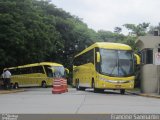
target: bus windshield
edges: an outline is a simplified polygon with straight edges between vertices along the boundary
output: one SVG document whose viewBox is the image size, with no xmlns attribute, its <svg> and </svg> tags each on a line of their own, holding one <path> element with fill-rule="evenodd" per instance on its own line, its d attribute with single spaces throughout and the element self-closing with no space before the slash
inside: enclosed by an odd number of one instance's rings
<svg viewBox="0 0 160 120">
<path fill-rule="evenodd" d="M 128 76 L 133 74 L 134 72 L 134 62 L 133 55 L 132 51 L 118 50 L 112 50 L 104 49 L 100 49 L 101 58 L 101 62 L 100 66 L 101 70 L 101 73 L 104 74 L 112 76 Z"/>
<path fill-rule="evenodd" d="M 65 75 L 65 70 L 63 66 L 51 66 L 50 69 L 52 70 L 53 76 L 54 77 L 59 78 L 60 77 L 64 77 Z"/>
</svg>

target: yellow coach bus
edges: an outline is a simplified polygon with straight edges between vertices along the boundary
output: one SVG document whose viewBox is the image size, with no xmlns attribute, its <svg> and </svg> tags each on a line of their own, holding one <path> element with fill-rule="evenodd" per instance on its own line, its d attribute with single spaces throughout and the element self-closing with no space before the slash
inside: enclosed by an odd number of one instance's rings
<svg viewBox="0 0 160 120">
<path fill-rule="evenodd" d="M 63 65 L 57 63 L 47 62 L 43 62 L 39 63 L 29 64 L 25 65 L 16 67 L 6 68 L 9 69 L 12 75 L 11 78 L 11 83 L 14 88 L 23 87 L 40 86 L 44 88 L 48 86 L 52 85 L 53 81 L 54 78 L 65 77 L 65 70 L 63 66 Z"/>
<path fill-rule="evenodd" d="M 134 81 L 135 77 L 134 73 L 135 61 L 136 61 L 135 57 L 137 57 L 133 52 L 131 47 L 127 45 L 118 43 L 101 42 L 97 42 L 84 50 L 77 55 L 76 55 L 74 59 L 73 74 L 73 85 L 76 86 L 77 90 L 81 90 L 89 87 L 94 89 L 94 92 L 104 91 L 104 89 L 116 89 L 120 90 L 120 93 L 123 94 L 125 93 L 125 89 L 133 89 L 134 87 Z"/>
</svg>

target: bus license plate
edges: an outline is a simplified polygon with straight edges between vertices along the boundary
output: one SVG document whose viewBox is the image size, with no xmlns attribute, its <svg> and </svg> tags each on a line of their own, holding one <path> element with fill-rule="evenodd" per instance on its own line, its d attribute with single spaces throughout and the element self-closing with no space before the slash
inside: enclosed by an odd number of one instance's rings
<svg viewBox="0 0 160 120">
<path fill-rule="evenodd" d="M 121 88 L 121 85 L 115 85 L 116 88 Z"/>
</svg>

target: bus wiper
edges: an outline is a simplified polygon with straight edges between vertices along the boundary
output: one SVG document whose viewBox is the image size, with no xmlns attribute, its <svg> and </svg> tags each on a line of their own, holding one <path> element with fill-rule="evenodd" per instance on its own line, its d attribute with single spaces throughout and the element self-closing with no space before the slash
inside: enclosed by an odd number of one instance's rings
<svg viewBox="0 0 160 120">
<path fill-rule="evenodd" d="M 117 66 L 117 62 L 109 74 L 109 75 L 113 75 L 112 74 Z"/>
<path fill-rule="evenodd" d="M 123 69 L 122 65 L 119 65 L 118 73 L 120 73 L 120 69 L 121 71 L 125 76 L 127 74 L 125 70 Z"/>
</svg>

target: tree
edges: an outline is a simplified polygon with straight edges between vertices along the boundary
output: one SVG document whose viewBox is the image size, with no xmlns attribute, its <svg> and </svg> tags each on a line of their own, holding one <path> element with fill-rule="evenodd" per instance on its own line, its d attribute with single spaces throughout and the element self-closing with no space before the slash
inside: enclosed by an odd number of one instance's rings
<svg viewBox="0 0 160 120">
<path fill-rule="evenodd" d="M 124 41 L 122 40 L 126 37 L 122 34 L 116 33 L 114 33 L 110 31 L 99 30 L 97 33 L 98 41 L 111 42 L 117 42 Z"/>
<path fill-rule="evenodd" d="M 121 33 L 122 32 L 122 28 L 118 27 L 115 27 L 114 30 L 115 33 Z"/>
<path fill-rule="evenodd" d="M 148 33 L 154 35 L 154 32 L 155 30 L 160 32 L 160 23 L 156 26 L 150 26 Z"/>
<path fill-rule="evenodd" d="M 88 28 L 88 26 L 84 23 L 77 16 L 73 16 L 63 10 L 58 8 L 54 5 L 46 1 L 32 0 L 1 0 L 0 5 L 0 43 L 1 41 L 0 48 L 0 55 L 1 53 L 0 62 L 1 66 L 5 67 L 14 66 L 31 63 L 37 62 L 48 61 L 52 61 L 62 63 L 67 67 L 71 59 L 67 60 L 70 55 L 73 60 L 73 56 L 87 46 L 93 43 L 92 40 L 94 37 L 94 31 Z M 75 44 L 77 44 L 77 49 L 74 49 Z"/>
<path fill-rule="evenodd" d="M 136 37 L 140 36 L 144 36 L 146 34 L 147 28 L 148 28 L 150 23 L 145 23 L 144 21 L 144 23 L 136 25 L 134 24 L 124 24 L 124 28 L 125 27 L 132 32 L 129 33 L 132 35 L 138 36 Z"/>
</svg>

